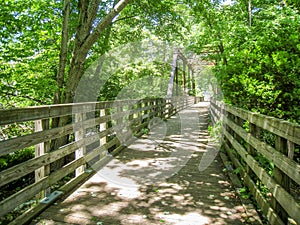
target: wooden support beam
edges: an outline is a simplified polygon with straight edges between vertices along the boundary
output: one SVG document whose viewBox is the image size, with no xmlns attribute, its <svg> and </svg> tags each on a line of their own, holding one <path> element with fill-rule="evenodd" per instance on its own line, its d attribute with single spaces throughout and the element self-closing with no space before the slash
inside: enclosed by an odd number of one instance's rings
<svg viewBox="0 0 300 225">
<path fill-rule="evenodd" d="M 50 151 L 50 143 L 51 142 L 47 141 L 39 144 L 35 145 L 35 156 L 36 158 L 41 156 L 44 155 Z M 50 173 L 50 165 L 48 164 L 49 165 L 45 165 L 35 171 L 35 182 L 38 182 L 44 178 L 44 177 L 49 175 Z M 35 132 L 37 132 L 50 129 L 49 128 L 49 119 L 46 119 L 42 120 L 36 120 L 35 123 Z M 36 195 L 36 199 L 39 200 L 40 200 L 49 195 L 50 194 L 50 190 L 49 188 L 47 189 L 40 192 L 40 193 Z"/>
<path fill-rule="evenodd" d="M 274 178 L 278 184 L 279 184 L 288 192 L 290 192 L 290 180 L 288 176 L 276 166 L 274 166 Z M 276 150 L 277 150 L 285 155 L 289 154 L 288 153 L 287 142 L 287 140 L 279 136 L 276 136 L 275 145 Z M 288 221 L 288 215 L 286 211 L 284 209 L 277 201 L 274 197 L 272 200 L 273 209 L 274 208 L 276 212 L 282 219 L 286 224 Z"/>
<path fill-rule="evenodd" d="M 175 49 L 173 54 L 173 58 L 171 70 L 169 83 L 167 93 L 167 98 L 171 98 L 173 93 L 174 81 L 175 74 L 176 72 L 177 65 L 178 53 L 178 49 Z"/>
<path fill-rule="evenodd" d="M 86 133 L 86 129 L 84 128 L 83 123 L 86 119 L 86 114 L 84 113 L 79 113 L 75 114 L 75 123 L 77 123 L 81 124 L 81 128 L 77 131 L 75 133 L 75 141 L 79 141 L 85 138 Z M 85 156 L 86 154 L 86 146 L 84 145 L 79 148 L 79 149 L 75 151 L 75 160 L 79 159 Z M 76 169 L 75 174 L 76 177 L 84 173 L 84 171 L 86 167 L 86 165 L 82 165 Z"/>
<path fill-rule="evenodd" d="M 186 93 L 186 64 L 187 63 L 183 62 L 183 88 L 185 95 Z"/>
</svg>

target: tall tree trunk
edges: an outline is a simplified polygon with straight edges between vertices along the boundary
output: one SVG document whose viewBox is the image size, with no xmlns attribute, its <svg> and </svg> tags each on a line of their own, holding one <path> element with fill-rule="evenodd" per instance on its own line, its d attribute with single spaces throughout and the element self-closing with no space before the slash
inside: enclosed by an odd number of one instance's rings
<svg viewBox="0 0 300 225">
<path fill-rule="evenodd" d="M 78 0 L 79 19 L 74 42 L 74 48 L 72 54 L 71 62 L 67 81 L 64 87 L 66 60 L 68 49 L 67 45 L 68 39 L 68 23 L 70 12 L 70 0 L 65 0 L 64 7 L 64 12 L 61 49 L 60 56 L 59 71 L 57 77 L 57 84 L 59 89 L 54 98 L 55 103 L 72 103 L 79 83 L 84 71 L 84 66 L 87 55 L 92 46 L 109 26 L 111 26 L 112 22 L 117 15 L 129 4 L 131 0 L 120 0 L 102 20 L 95 26 L 94 22 L 96 18 L 100 2 L 100 0 Z M 54 150 L 68 143 L 68 136 L 66 136 L 53 141 L 52 148 Z M 60 117 L 53 125 L 57 127 L 64 126 L 70 122 L 70 117 Z M 64 162 L 61 160 L 53 164 L 51 170 L 55 170 L 63 166 Z M 62 95 L 62 86 L 64 89 L 64 95 Z M 107 38 L 109 38 L 109 34 Z"/>
<path fill-rule="evenodd" d="M 67 62 L 68 42 L 68 33 L 69 29 L 68 28 L 69 24 L 70 10 L 70 0 L 66 0 L 64 1 L 63 12 L 62 32 L 61 39 L 61 46 L 59 62 L 59 67 L 56 80 L 58 88 L 59 88 L 55 94 L 54 99 L 54 104 L 60 104 L 62 100 L 61 98 L 62 96 L 62 91 L 64 83 L 64 79 L 66 63 Z"/>
<path fill-rule="evenodd" d="M 85 60 L 88 52 L 92 46 L 98 39 L 102 34 L 105 29 L 111 24 L 113 20 L 125 7 L 132 0 L 120 0 L 106 16 L 100 21 L 96 27 L 93 32 L 91 32 L 92 24 L 95 18 L 99 3 L 99 1 L 96 1 L 98 5 L 96 8 L 95 5 L 96 3 L 92 3 L 88 9 L 86 0 L 81 0 L 80 23 L 77 29 L 75 41 L 75 45 L 72 58 L 71 63 L 68 80 L 66 86 L 65 99 L 65 103 L 69 103 L 73 101 L 75 95 L 76 89 L 83 74 Z"/>
<path fill-rule="evenodd" d="M 252 24 L 252 7 L 251 0 L 248 0 L 248 7 L 249 21 L 249 25 L 251 28 Z"/>
<path fill-rule="evenodd" d="M 65 70 L 67 61 L 68 45 L 68 34 L 69 28 L 68 30 L 69 25 L 70 9 L 70 0 L 64 0 L 63 13 L 62 29 L 61 40 L 60 52 L 59 63 L 59 68 L 57 74 L 56 81 L 58 89 L 55 93 L 54 96 L 54 104 L 60 104 L 62 101 L 62 92 L 64 85 Z M 56 127 L 58 126 L 59 118 L 54 118 L 52 122 L 52 127 Z"/>
</svg>

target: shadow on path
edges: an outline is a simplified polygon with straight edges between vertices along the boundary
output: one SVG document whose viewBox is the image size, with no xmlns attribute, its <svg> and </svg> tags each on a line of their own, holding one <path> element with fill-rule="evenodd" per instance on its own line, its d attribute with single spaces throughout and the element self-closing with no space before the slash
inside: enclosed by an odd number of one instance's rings
<svg viewBox="0 0 300 225">
<path fill-rule="evenodd" d="M 233 225 L 244 224 L 243 213 L 244 209 L 236 197 L 226 176 L 222 171 L 223 166 L 219 156 L 211 158 L 205 170 L 199 172 L 199 164 L 205 152 L 210 151 L 216 151 L 209 143 L 207 128 L 208 110 L 207 105 L 198 104 L 181 112 L 165 123 L 152 130 L 148 136 L 143 136 L 125 149 L 106 166 L 70 195 L 54 205 L 40 215 L 39 219 L 31 224 L 103 224 L 116 225 L 120 224 L 127 225 L 134 224 L 153 225 L 162 224 L 195 225 L 214 224 L 218 225 L 227 224 Z"/>
</svg>

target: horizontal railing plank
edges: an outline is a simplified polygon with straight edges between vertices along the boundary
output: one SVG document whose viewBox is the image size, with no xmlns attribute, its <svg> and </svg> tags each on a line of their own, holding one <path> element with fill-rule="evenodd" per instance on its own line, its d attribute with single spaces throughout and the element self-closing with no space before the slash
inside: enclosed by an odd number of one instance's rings
<svg viewBox="0 0 300 225">
<path fill-rule="evenodd" d="M 228 149 L 227 154 L 228 154 L 236 169 L 237 168 L 238 168 L 245 184 L 249 189 L 252 195 L 259 206 L 259 207 L 270 222 L 270 224 L 277 225 L 284 225 L 284 223 L 269 204 L 259 189 L 255 184 L 255 183 L 248 174 L 245 169 L 229 149 L 230 149 L 228 145 L 226 144 L 225 144 L 227 151 Z"/>
<path fill-rule="evenodd" d="M 194 97 L 187 98 L 160 99 L 118 100 L 115 101 L 75 103 L 32 107 L 20 109 L 0 110 L 0 126 L 23 122 L 47 119 L 51 122 L 51 118 L 70 116 L 86 113 L 88 119 L 70 124 L 60 127 L 48 129 L 6 140 L 0 141 L 0 156 L 12 153 L 16 151 L 42 143 L 49 143 L 53 140 L 63 136 L 72 134 L 78 131 L 86 130 L 86 135 L 79 140 L 37 157 L 9 168 L 0 172 L 0 186 L 8 184 L 58 160 L 74 152 L 80 148 L 99 142 L 94 149 L 89 149 L 88 153 L 80 158 L 76 159 L 59 169 L 51 173 L 35 183 L 30 185 L 5 199 L 0 202 L 0 216 L 4 215 L 26 201 L 34 198 L 37 194 L 55 184 L 66 175 L 74 172 L 77 168 L 90 162 L 97 157 L 101 158 L 93 165 L 102 167 L 109 161 L 111 157 L 107 150 L 113 148 L 111 154 L 114 155 L 125 147 L 120 141 L 117 136 L 103 145 L 99 145 L 101 138 L 114 134 L 115 136 L 116 129 L 126 126 L 129 129 L 127 133 L 121 134 L 126 136 L 127 141 L 133 140 L 133 135 L 141 135 L 143 132 L 142 128 L 146 127 L 152 117 L 159 116 L 170 115 L 185 107 L 194 103 Z M 120 123 L 104 130 L 100 132 L 95 129 L 98 125 L 110 122 L 110 121 Z M 97 116 L 102 109 L 108 110 L 108 114 L 101 116 Z"/>
<path fill-rule="evenodd" d="M 270 191 L 274 197 L 281 205 L 286 211 L 296 222 L 300 224 L 300 206 L 292 196 L 281 186 L 271 177 L 269 175 L 249 153 L 245 150 L 243 146 L 236 141 L 233 136 L 226 131 L 224 131 L 225 136 L 243 159 L 251 168 L 252 170 L 263 183 Z"/>
<path fill-rule="evenodd" d="M 270 132 L 287 139 L 299 145 L 300 145 L 300 125 L 298 125 L 279 119 L 273 117 L 267 116 L 237 108 L 232 106 L 225 105 L 225 110 L 249 122 Z"/>
<path fill-rule="evenodd" d="M 300 165 L 275 149 L 267 144 L 259 140 L 249 133 L 247 133 L 244 129 L 240 127 L 230 120 L 228 118 L 223 121 L 227 124 L 241 137 L 245 140 L 259 152 L 272 162 L 280 169 L 297 183 L 300 185 Z"/>
</svg>

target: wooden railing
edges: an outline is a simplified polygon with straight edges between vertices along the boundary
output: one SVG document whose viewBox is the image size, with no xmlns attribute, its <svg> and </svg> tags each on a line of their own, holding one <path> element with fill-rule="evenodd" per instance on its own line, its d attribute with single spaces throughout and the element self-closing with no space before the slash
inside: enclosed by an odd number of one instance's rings
<svg viewBox="0 0 300 225">
<path fill-rule="evenodd" d="M 0 111 L 0 128 L 21 124 L 25 122 L 31 122 L 35 124 L 35 130 L 31 134 L 21 135 L 20 134 L 16 137 L 0 141 L 0 157 L 8 154 L 12 154 L 20 150 L 30 147 L 35 149 L 35 158 L 26 161 L 1 171 L 0 174 L 0 188 L 5 187 L 15 181 L 22 181 L 26 175 L 34 174 L 36 180 L 27 186 L 17 189 L 15 193 L 2 199 L 0 203 L 0 217 L 9 214 L 18 207 L 32 199 L 37 202 L 37 206 L 15 219 L 11 224 L 19 224 L 28 221 L 43 209 L 60 195 L 68 191 L 92 173 L 88 167 L 97 168 L 101 168 L 131 140 L 136 136 L 141 135 L 151 119 L 155 117 L 166 119 L 175 113 L 196 102 L 194 97 L 179 97 L 170 99 L 149 99 L 103 102 L 55 105 L 25 108 L 21 109 L 3 110 Z M 51 128 L 53 119 L 67 116 L 74 121 L 63 126 Z M 69 143 L 56 149 L 51 149 L 51 142 L 65 136 L 68 137 Z M 67 164 L 55 170 L 50 169 L 52 165 L 61 160 L 68 158 Z M 66 179 L 66 175 L 71 180 L 66 183 L 60 182 Z M 119 137 L 123 137 L 121 141 Z M 38 202 L 42 199 L 41 203 Z"/>
<path fill-rule="evenodd" d="M 211 117 L 213 124 L 222 123 L 224 139 L 224 149 L 231 160 L 244 183 L 246 185 L 269 224 L 283 225 L 284 224 L 300 224 L 300 171 L 299 156 L 300 134 L 300 126 L 292 123 L 271 117 L 262 115 L 237 108 L 211 100 Z"/>
</svg>

